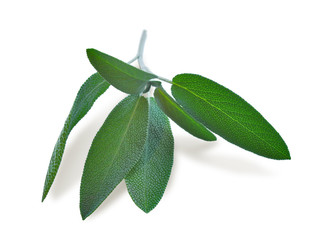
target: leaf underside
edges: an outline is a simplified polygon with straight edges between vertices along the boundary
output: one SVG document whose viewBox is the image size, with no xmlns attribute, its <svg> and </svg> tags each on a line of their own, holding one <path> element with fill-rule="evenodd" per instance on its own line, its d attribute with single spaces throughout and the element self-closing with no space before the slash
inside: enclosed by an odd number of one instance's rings
<svg viewBox="0 0 320 240">
<path fill-rule="evenodd" d="M 87 218 L 105 199 L 124 178 L 140 158 L 143 151 L 147 136 L 148 118 L 148 104 L 146 98 L 132 95 L 126 98 L 122 101 L 113 109 L 96 135 L 93 141 L 87 157 L 81 181 L 80 194 L 80 210 L 83 219 Z"/>
<path fill-rule="evenodd" d="M 154 93 L 155 99 L 158 105 L 164 113 L 185 130 L 194 136 L 203 140 L 210 141 L 215 141 L 216 137 L 200 123 L 187 113 L 161 86 L 157 87 Z"/>
<path fill-rule="evenodd" d="M 64 151 L 67 139 L 70 133 L 73 128 L 86 114 L 91 108 L 97 98 L 107 90 L 110 84 L 97 73 L 95 73 L 87 79 L 85 83 L 81 86 L 71 110 L 66 120 L 63 128 L 57 141 L 51 158 L 46 177 L 43 191 L 42 200 L 43 202 L 46 197 L 52 185 L 60 165 Z"/>
<path fill-rule="evenodd" d="M 167 117 L 158 107 L 154 99 L 150 97 L 149 102 L 149 119 L 147 140 L 144 149 L 144 151 L 139 161 L 126 177 L 126 183 L 129 194 L 137 206 L 146 213 L 150 212 L 160 201 L 163 195 L 169 179 L 173 163 L 174 140 L 172 134 L 169 121 Z"/>
<path fill-rule="evenodd" d="M 141 93 L 145 89 L 146 85 L 150 79 L 156 78 L 156 75 L 143 71 L 128 64 L 118 59 L 94 49 L 87 49 L 87 55 L 91 63 L 96 70 L 112 85 L 116 88 L 126 93 L 131 94 L 137 94 Z"/>
<path fill-rule="evenodd" d="M 173 78 L 172 93 L 179 104 L 190 114 L 209 129 L 224 138 L 228 141 L 240 147 L 257 154 L 268 158 L 277 159 L 290 159 L 290 154 L 287 146 L 277 131 L 265 120 L 263 116 L 244 100 L 236 94 L 219 84 L 202 76 L 193 74 L 179 74 Z"/>
</svg>

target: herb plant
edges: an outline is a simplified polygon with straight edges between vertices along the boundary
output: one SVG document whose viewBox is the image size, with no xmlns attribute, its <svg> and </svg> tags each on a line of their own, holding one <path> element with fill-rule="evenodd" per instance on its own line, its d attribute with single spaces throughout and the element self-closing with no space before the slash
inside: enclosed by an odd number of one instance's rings
<svg viewBox="0 0 320 240">
<path fill-rule="evenodd" d="M 143 51 L 146 35 L 145 30 L 141 38 L 137 56 L 127 63 L 94 49 L 87 49 L 87 55 L 92 65 L 97 71 L 81 87 L 53 151 L 45 181 L 42 200 L 45 199 L 52 185 L 60 165 L 68 136 L 75 125 L 83 118 L 93 105 L 96 99 L 108 89 L 110 85 L 130 95 L 116 106 L 111 112 L 96 135 L 89 150 L 83 172 L 80 190 L 80 209 L 83 220 L 92 214 L 120 182 L 125 179 L 128 191 L 132 199 L 138 207 L 147 213 L 153 209 L 161 199 L 169 179 L 173 162 L 174 140 L 172 134 L 168 117 L 186 131 L 196 137 L 206 141 L 216 141 L 215 133 L 230 142 L 246 150 L 271 159 L 291 159 L 287 146 L 279 134 L 266 120 L 260 113 L 238 95 L 221 85 L 205 77 L 194 74 L 180 74 L 174 77 L 172 81 L 154 74 L 144 65 L 143 56 Z M 162 82 L 171 84 L 172 98 L 162 87 Z M 137 60 L 141 69 L 129 65 Z M 154 88 L 153 97 L 150 93 Z"/>
</svg>

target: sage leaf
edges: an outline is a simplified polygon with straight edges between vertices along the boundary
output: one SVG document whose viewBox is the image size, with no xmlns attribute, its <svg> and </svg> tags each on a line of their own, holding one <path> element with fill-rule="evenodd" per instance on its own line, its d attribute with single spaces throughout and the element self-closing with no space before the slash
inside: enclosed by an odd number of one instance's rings
<svg viewBox="0 0 320 240">
<path fill-rule="evenodd" d="M 81 181 L 80 194 L 80 210 L 83 219 L 87 218 L 105 199 L 124 178 L 140 158 L 143 152 L 147 136 L 148 118 L 148 104 L 146 99 L 132 94 L 123 100 L 113 109 L 96 135 L 93 141 L 86 160 Z"/>
<path fill-rule="evenodd" d="M 228 141 L 244 149 L 265 157 L 275 159 L 290 159 L 290 154 L 287 146 L 279 134 L 267 121 L 262 115 L 249 104 L 239 96 L 221 85 L 207 78 L 193 74 L 180 74 L 174 77 L 171 90 L 174 97 L 188 112 L 209 129 L 224 138 Z"/>
<path fill-rule="evenodd" d="M 169 179 L 173 163 L 174 139 L 171 130 L 169 121 L 166 115 L 160 110 L 155 101 L 154 98 L 149 98 L 149 121 L 147 139 L 142 156 L 138 162 L 125 178 L 128 191 L 132 199 L 140 209 L 147 213 L 157 206 L 163 195 Z"/>
<path fill-rule="evenodd" d="M 194 136 L 207 141 L 212 141 L 216 140 L 216 137 L 200 123 L 187 113 L 161 86 L 155 89 L 154 94 L 155 99 L 158 105 L 167 116 L 168 116 L 181 127 L 188 132 Z"/>
<path fill-rule="evenodd" d="M 75 101 L 69 114 L 65 122 L 64 126 L 56 143 L 54 148 L 50 162 L 45 181 L 42 198 L 42 202 L 45 199 L 52 185 L 60 165 L 64 151 L 67 139 L 70 133 L 73 128 L 86 114 L 91 108 L 97 98 L 107 90 L 110 84 L 97 73 L 95 73 L 87 79 L 85 83 L 81 87 L 76 97 Z"/>
<path fill-rule="evenodd" d="M 150 79 L 156 78 L 156 75 L 143 71 L 128 64 L 118 59 L 94 49 L 87 49 L 87 55 L 91 63 L 96 70 L 112 85 L 116 88 L 126 93 L 131 94 L 137 94 L 141 93 L 145 89 L 146 85 Z"/>
</svg>

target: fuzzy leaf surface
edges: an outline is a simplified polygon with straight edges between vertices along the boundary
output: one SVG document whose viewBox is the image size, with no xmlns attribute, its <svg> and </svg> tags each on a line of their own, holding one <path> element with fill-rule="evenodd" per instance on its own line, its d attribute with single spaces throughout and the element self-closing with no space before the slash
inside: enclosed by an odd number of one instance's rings
<svg viewBox="0 0 320 240">
<path fill-rule="evenodd" d="M 173 163 L 174 140 L 172 134 L 169 121 L 167 117 L 159 108 L 153 98 L 149 98 L 149 120 L 147 140 L 144 149 L 144 151 L 139 161 L 125 178 L 128 191 L 135 204 L 142 210 L 147 213 L 151 211 L 159 202 L 163 195 L 169 179 Z"/>
<path fill-rule="evenodd" d="M 123 179 L 139 160 L 143 152 L 147 136 L 148 118 L 148 104 L 146 98 L 132 95 L 123 100 L 113 109 L 96 135 L 93 141 L 87 157 L 81 181 L 80 196 L 80 209 L 83 220 L 96 210 L 96 209 Z"/>
<path fill-rule="evenodd" d="M 73 128 L 86 114 L 91 108 L 97 98 L 107 90 L 110 84 L 97 73 L 95 73 L 87 79 L 85 83 L 81 87 L 76 97 L 75 101 L 69 114 L 66 120 L 63 128 L 58 139 L 54 148 L 47 173 L 44 186 L 42 200 L 43 201 L 46 197 L 52 185 L 60 165 L 64 151 L 67 139 L 70 133 Z"/>
<path fill-rule="evenodd" d="M 268 158 L 277 159 L 290 159 L 289 149 L 279 134 L 267 121 L 262 115 L 249 104 L 239 96 L 223 86 L 207 78 L 193 74 L 179 74 L 173 78 L 172 93 L 177 102 L 183 106 L 188 112 L 209 129 L 224 138 L 228 141 L 240 147 L 257 154 Z"/>
<path fill-rule="evenodd" d="M 163 112 L 182 128 L 194 136 L 201 139 L 208 141 L 215 141 L 216 137 L 207 129 L 203 125 L 197 121 L 185 111 L 161 86 L 155 89 L 154 94 L 156 102 Z"/>
<path fill-rule="evenodd" d="M 118 59 L 94 49 L 87 49 L 87 55 L 91 63 L 96 70 L 112 85 L 118 89 L 126 93 L 131 94 L 138 94 L 142 92 L 145 88 L 149 80 L 156 77 L 156 75 L 146 72 L 132 66 Z"/>
</svg>

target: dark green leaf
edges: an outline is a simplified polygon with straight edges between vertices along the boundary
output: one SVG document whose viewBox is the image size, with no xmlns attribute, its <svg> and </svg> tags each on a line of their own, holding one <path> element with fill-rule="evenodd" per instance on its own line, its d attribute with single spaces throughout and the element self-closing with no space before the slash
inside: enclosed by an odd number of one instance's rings
<svg viewBox="0 0 320 240">
<path fill-rule="evenodd" d="M 120 60 L 99 51 L 94 49 L 87 49 L 87 55 L 91 63 L 96 70 L 112 85 L 118 89 L 126 93 L 133 94 L 138 94 L 142 92 L 145 88 L 149 80 L 157 77 L 153 74 L 147 73 L 124 62 Z"/>
<path fill-rule="evenodd" d="M 244 100 L 233 92 L 219 84 L 211 80 L 198 75 L 190 74 L 181 74 L 174 77 L 172 88 L 172 93 L 176 100 L 193 116 L 211 130 L 230 142 L 239 146 L 247 150 L 262 156 L 274 159 L 290 159 L 290 155 L 287 146 L 281 137 L 277 132 L 263 117 L 263 116 Z"/>
<path fill-rule="evenodd" d="M 161 86 L 157 87 L 154 93 L 155 98 L 158 105 L 167 116 L 168 116 L 181 127 L 188 132 L 194 136 L 207 141 L 213 141 L 217 138 L 209 131 L 205 127 L 186 112 L 183 109 Z"/>
<path fill-rule="evenodd" d="M 148 117 L 148 105 L 147 100 L 143 97 L 133 96 L 129 96 L 118 104 L 109 115 L 95 137 L 90 148 L 85 165 L 81 181 L 80 200 L 80 208 L 83 220 L 90 215 L 105 199 L 124 178 L 141 157 L 147 137 Z"/>
<path fill-rule="evenodd" d="M 126 183 L 130 196 L 138 207 L 148 214 L 158 203 L 161 200 L 169 179 L 173 162 L 173 158 L 174 142 L 169 121 L 165 114 L 158 108 L 153 98 L 149 98 L 149 122 L 147 140 L 143 153 L 139 161 L 126 177 Z"/>
<path fill-rule="evenodd" d="M 95 73 L 83 84 L 78 93 L 72 108 L 65 122 L 64 126 L 56 144 L 53 152 L 47 173 L 44 187 L 43 191 L 42 202 L 46 197 L 54 180 L 61 162 L 67 139 L 70 133 L 73 128 L 86 114 L 90 109 L 94 103 L 97 98 L 107 90 L 110 84 L 97 73 Z"/>
</svg>

